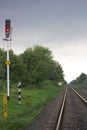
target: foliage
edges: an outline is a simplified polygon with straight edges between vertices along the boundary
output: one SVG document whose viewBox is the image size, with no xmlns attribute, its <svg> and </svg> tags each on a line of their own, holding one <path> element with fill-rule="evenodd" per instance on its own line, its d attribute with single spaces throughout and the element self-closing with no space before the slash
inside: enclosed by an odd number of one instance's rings
<svg viewBox="0 0 87 130">
<path fill-rule="evenodd" d="M 1 80 L 5 79 L 6 70 L 5 61 L 5 53 L 3 49 L 0 49 L 0 80 L 3 79 Z"/>
<path fill-rule="evenodd" d="M 70 85 L 75 86 L 86 86 L 87 84 L 87 75 L 85 73 L 81 73 L 81 75 L 71 82 Z"/>
<path fill-rule="evenodd" d="M 18 94 L 17 96 L 18 90 L 16 86 L 15 88 L 15 84 L 13 88 L 11 88 L 11 94 L 10 99 L 7 104 L 7 108 L 8 116 L 6 120 L 4 119 L 3 114 L 3 94 L 5 90 L 1 91 L 0 92 L 0 100 L 1 98 L 0 105 L 0 126 L 1 130 L 20 130 L 32 123 L 35 118 L 40 112 L 45 105 L 51 100 L 57 96 L 59 92 L 63 90 L 63 87 L 59 87 L 59 88 L 55 86 L 50 86 L 50 85 L 52 82 L 46 83 L 45 81 L 45 86 L 43 86 L 43 89 L 39 89 L 33 88 L 35 89 L 22 88 L 22 91 L 21 96 L 22 94 L 21 104 L 18 104 Z M 55 90 L 54 88 L 55 87 Z"/>
<path fill-rule="evenodd" d="M 33 87 L 34 87 L 38 84 L 39 84 L 44 81 L 47 80 L 55 80 L 57 82 L 60 80 L 64 81 L 62 80 L 64 80 L 63 75 L 64 77 L 63 72 L 61 65 L 57 62 L 54 61 L 52 55 L 51 51 L 47 48 L 40 46 L 36 46 L 33 48 L 29 48 L 20 56 L 23 58 L 23 62 L 26 64 L 27 68 L 27 80 L 28 84 L 29 84 Z"/>
<path fill-rule="evenodd" d="M 26 67 L 24 63 L 23 65 L 23 62 L 21 58 L 13 53 L 13 51 L 10 51 L 10 58 L 11 62 L 10 69 L 10 80 L 15 83 L 16 82 L 22 81 L 23 83 L 25 80 L 25 76 L 26 78 L 25 74 L 26 76 Z"/>
<path fill-rule="evenodd" d="M 21 81 L 23 85 L 23 86 L 36 87 L 46 80 L 50 80 L 58 82 L 62 82 L 64 81 L 64 77 L 62 68 L 60 64 L 56 61 L 53 60 L 52 53 L 49 49 L 41 46 L 34 46 L 34 47 L 26 49 L 23 54 L 18 55 L 14 54 L 14 53 L 11 49 L 10 52 L 10 59 L 11 63 L 10 68 L 10 81 L 11 83 L 15 83 Z M 5 63 L 6 59 L 6 51 L 0 49 L 0 62 L 1 60 L 0 69 L 0 80 L 6 80 L 6 75 L 7 77 L 6 71 L 6 67 Z"/>
</svg>

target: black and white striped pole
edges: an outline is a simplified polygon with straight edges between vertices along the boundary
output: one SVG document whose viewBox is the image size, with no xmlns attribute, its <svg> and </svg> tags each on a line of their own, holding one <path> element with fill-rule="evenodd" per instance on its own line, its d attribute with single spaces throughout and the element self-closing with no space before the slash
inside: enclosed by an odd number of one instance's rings
<svg viewBox="0 0 87 130">
<path fill-rule="evenodd" d="M 21 104 L 21 82 L 19 82 L 18 85 L 18 103 Z"/>
</svg>

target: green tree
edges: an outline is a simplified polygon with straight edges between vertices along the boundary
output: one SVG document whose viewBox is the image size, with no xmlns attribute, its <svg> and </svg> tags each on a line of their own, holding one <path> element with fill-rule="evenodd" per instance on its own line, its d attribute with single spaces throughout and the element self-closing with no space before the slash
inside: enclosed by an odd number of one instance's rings
<svg viewBox="0 0 87 130">
<path fill-rule="evenodd" d="M 26 64 L 27 68 L 27 83 L 28 83 L 32 86 L 36 86 L 36 85 L 41 83 L 42 82 L 46 80 L 54 80 L 58 81 L 59 80 L 63 80 L 63 74 L 62 67 L 58 64 L 60 63 L 58 63 L 53 60 L 52 53 L 49 49 L 41 46 L 36 46 L 33 48 L 29 48 L 20 56 L 23 58 L 23 62 Z"/>
<path fill-rule="evenodd" d="M 25 80 L 26 75 L 25 77 L 26 74 L 26 68 L 25 64 L 23 64 L 22 58 L 19 56 L 15 55 L 13 51 L 11 49 L 10 51 L 10 59 L 11 63 L 10 68 L 10 78 L 11 82 L 20 82 L 18 81 L 24 82 Z"/>
<path fill-rule="evenodd" d="M 26 49 L 23 54 L 18 55 L 14 54 L 15 53 L 11 50 L 9 51 L 10 61 L 11 62 L 10 67 L 10 82 L 14 83 L 17 82 L 21 81 L 23 83 L 28 85 L 29 86 L 35 87 L 43 82 L 43 81 L 50 80 L 58 82 L 63 81 L 64 79 L 63 71 L 61 66 L 58 62 L 53 60 L 52 52 L 47 48 L 40 46 L 34 46 L 34 47 Z M 7 54 L 6 54 L 7 52 L 2 49 L 0 49 L 0 80 L 6 80 L 7 76 L 7 73 L 6 68 L 7 68 L 5 64 Z"/>
<path fill-rule="evenodd" d="M 0 80 L 1 80 L 5 79 L 6 75 L 5 76 L 6 72 L 5 59 L 5 53 L 3 49 L 0 49 Z"/>
<path fill-rule="evenodd" d="M 75 86 L 83 86 L 87 85 L 87 75 L 85 73 L 81 73 L 80 76 L 79 76 L 74 80 L 70 82 L 70 85 Z"/>
<path fill-rule="evenodd" d="M 26 64 L 27 68 L 27 82 L 33 86 L 34 86 L 39 83 L 48 78 L 47 75 L 48 70 L 48 66 L 47 61 L 48 63 L 50 59 L 51 61 L 52 56 L 51 58 L 51 51 L 47 48 L 45 48 L 40 46 L 36 46 L 33 48 L 29 48 L 21 55 L 23 59 L 23 62 Z"/>
</svg>

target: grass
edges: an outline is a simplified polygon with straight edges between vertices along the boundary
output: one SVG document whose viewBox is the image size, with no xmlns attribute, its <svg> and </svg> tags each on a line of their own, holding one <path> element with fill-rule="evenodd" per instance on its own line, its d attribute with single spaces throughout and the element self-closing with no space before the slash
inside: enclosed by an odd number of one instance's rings
<svg viewBox="0 0 87 130">
<path fill-rule="evenodd" d="M 87 89 L 84 89 L 84 86 L 82 90 L 82 88 L 83 84 L 82 86 L 77 85 L 79 86 L 74 86 L 74 88 L 79 90 L 80 91 L 87 93 Z"/>
<path fill-rule="evenodd" d="M 14 89 L 14 87 L 10 89 L 10 93 L 11 93 L 10 99 L 7 104 L 7 111 L 8 115 L 7 119 L 4 119 L 3 112 L 4 112 L 3 107 L 3 94 L 5 90 L 3 91 L 2 89 L 0 92 L 0 130 L 21 130 L 28 125 L 32 123 L 35 118 L 40 112 L 45 105 L 51 100 L 58 95 L 58 93 L 64 88 L 62 87 L 59 88 L 54 86 L 47 87 L 47 86 L 42 89 L 28 89 L 28 88 L 26 89 L 22 88 L 22 95 L 21 93 L 22 97 L 21 104 L 18 104 L 18 89 L 16 86 Z"/>
<path fill-rule="evenodd" d="M 87 93 L 87 90 L 79 90 L 86 93 Z"/>
</svg>

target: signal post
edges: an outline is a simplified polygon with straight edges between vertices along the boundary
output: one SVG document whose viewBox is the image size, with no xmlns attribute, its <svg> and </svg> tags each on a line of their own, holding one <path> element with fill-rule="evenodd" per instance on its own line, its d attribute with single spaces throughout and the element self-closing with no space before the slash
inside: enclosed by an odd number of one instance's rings
<svg viewBox="0 0 87 130">
<path fill-rule="evenodd" d="M 3 39 L 7 44 L 7 58 L 5 63 L 7 66 L 7 97 L 8 101 L 10 97 L 10 92 L 9 87 L 10 83 L 9 85 L 9 69 L 10 61 L 9 54 L 9 50 L 12 38 L 11 40 L 11 31 L 12 33 L 11 26 L 11 20 L 10 19 L 6 19 L 5 22 L 5 39 Z"/>
</svg>

